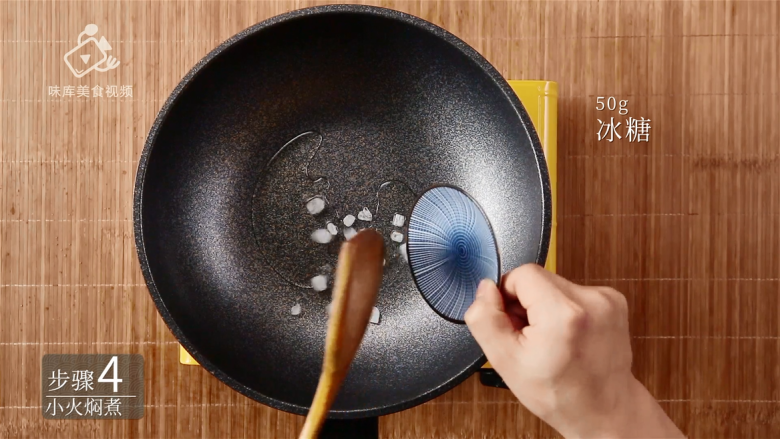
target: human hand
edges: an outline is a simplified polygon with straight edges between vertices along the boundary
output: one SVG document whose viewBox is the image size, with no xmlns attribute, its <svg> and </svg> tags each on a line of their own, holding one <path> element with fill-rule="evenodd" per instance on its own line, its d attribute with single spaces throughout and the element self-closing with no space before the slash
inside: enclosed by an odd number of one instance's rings
<svg viewBox="0 0 780 439">
<path fill-rule="evenodd" d="M 628 327 L 627 304 L 624 296 L 611 288 L 579 286 L 534 264 L 528 264 L 515 269 L 504 278 L 502 292 L 490 281 L 483 281 L 478 288 L 476 300 L 465 315 L 465 321 L 493 367 L 523 405 L 566 437 L 608 438 L 651 437 L 676 438 L 684 437 L 645 388 L 633 376 L 631 370 L 632 355 Z"/>
</svg>

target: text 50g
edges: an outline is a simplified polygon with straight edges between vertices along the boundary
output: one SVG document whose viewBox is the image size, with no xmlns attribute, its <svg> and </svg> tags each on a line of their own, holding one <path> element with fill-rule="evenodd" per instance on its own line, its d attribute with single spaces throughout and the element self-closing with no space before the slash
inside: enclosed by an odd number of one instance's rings
<svg viewBox="0 0 780 439">
<path fill-rule="evenodd" d="M 626 136 L 629 142 L 649 142 L 650 128 L 651 119 L 629 117 L 625 122 Z M 615 122 L 614 117 L 610 117 L 609 121 L 604 121 L 597 119 L 600 125 L 597 135 L 599 141 L 606 140 L 611 143 L 617 138 L 619 141 L 622 137 L 617 130 L 621 123 Z M 618 110 L 620 115 L 626 115 L 630 112 L 627 107 L 628 100 L 618 100 L 614 97 L 597 97 L 597 102 L 596 107 L 597 111 L 607 110 L 612 111 Z"/>
<path fill-rule="evenodd" d="M 596 107 L 597 111 L 602 111 L 606 109 L 610 111 L 615 111 L 617 108 L 620 115 L 628 115 L 628 107 L 627 109 L 628 100 L 622 100 L 618 101 L 615 97 L 597 97 L 597 105 Z"/>
</svg>

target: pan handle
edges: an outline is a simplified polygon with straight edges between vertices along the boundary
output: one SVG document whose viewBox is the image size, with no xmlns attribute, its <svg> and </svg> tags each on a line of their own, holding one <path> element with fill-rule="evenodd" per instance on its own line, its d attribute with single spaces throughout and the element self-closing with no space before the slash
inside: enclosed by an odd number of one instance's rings
<svg viewBox="0 0 780 439">
<path fill-rule="evenodd" d="M 379 439 L 378 426 L 378 417 L 370 417 L 368 418 L 354 419 L 350 420 L 326 419 L 320 432 L 319 439 Z"/>
<path fill-rule="evenodd" d="M 488 387 L 494 387 L 499 388 L 508 389 L 508 387 L 498 373 L 494 369 L 490 368 L 486 368 L 479 371 L 480 379 L 481 384 Z"/>
</svg>

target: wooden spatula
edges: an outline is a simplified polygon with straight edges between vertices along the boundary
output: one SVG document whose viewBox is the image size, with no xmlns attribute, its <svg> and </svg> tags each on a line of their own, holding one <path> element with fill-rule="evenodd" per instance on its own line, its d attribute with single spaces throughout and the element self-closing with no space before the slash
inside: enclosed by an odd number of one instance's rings
<svg viewBox="0 0 780 439">
<path fill-rule="evenodd" d="M 384 242 L 382 236 L 372 229 L 364 229 L 342 245 L 339 255 L 333 291 L 331 314 L 329 319 L 323 368 L 313 401 L 298 439 L 313 439 L 317 437 L 362 340 L 371 315 L 382 279 L 384 255 Z"/>
</svg>

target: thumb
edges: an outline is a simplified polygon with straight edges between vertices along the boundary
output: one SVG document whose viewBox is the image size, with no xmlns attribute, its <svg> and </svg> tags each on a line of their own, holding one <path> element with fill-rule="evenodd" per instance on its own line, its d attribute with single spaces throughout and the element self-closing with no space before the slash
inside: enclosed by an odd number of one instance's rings
<svg viewBox="0 0 780 439">
<path fill-rule="evenodd" d="M 495 366 L 506 362 L 511 356 L 515 346 L 519 343 L 518 334 L 509 316 L 505 310 L 503 296 L 493 281 L 483 280 L 478 287 L 475 300 L 465 314 L 464 319 L 473 336 L 484 352 L 491 364 Z"/>
</svg>

